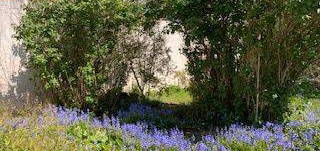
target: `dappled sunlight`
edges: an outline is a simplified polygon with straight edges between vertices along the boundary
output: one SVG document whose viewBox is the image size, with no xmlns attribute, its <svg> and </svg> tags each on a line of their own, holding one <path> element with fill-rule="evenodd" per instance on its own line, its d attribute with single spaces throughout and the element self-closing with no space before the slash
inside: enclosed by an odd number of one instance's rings
<svg viewBox="0 0 320 151">
<path fill-rule="evenodd" d="M 4 0 L 0 1 L 0 151 L 33 151 L 54 150 L 65 151 L 233 151 L 313 151 L 320 150 L 320 6 L 319 0 L 265 0 L 253 1 L 167 0 Z"/>
</svg>

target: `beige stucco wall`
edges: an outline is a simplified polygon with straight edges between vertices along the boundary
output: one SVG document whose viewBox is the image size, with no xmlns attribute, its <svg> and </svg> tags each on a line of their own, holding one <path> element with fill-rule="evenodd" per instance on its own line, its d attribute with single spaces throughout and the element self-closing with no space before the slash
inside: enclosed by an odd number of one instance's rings
<svg viewBox="0 0 320 151">
<path fill-rule="evenodd" d="M 172 60 L 171 61 L 172 64 L 175 68 L 172 73 L 166 76 L 162 79 L 164 80 L 166 84 L 171 85 L 169 84 L 177 85 L 181 85 L 181 81 L 180 81 L 176 78 L 175 77 L 175 72 L 179 71 L 177 72 L 185 71 L 186 69 L 187 58 L 182 54 L 182 48 L 184 44 L 183 35 L 180 33 L 173 33 L 175 34 L 170 34 L 165 36 L 166 43 L 166 47 L 170 48 L 171 52 L 170 55 Z M 161 21 L 163 22 L 160 22 L 160 28 L 164 28 L 167 24 L 165 21 Z"/>
<path fill-rule="evenodd" d="M 170 53 L 169 54 L 171 58 L 172 71 L 168 74 L 156 73 L 156 76 L 160 79 L 161 83 L 159 83 L 155 89 L 163 87 L 170 85 L 178 85 L 182 87 L 188 86 L 182 82 L 177 78 L 176 77 L 176 72 L 182 72 L 186 70 L 186 67 L 187 59 L 182 53 L 182 48 L 184 43 L 183 36 L 181 33 L 173 33 L 175 34 L 170 34 L 164 36 L 166 45 L 164 46 L 170 49 Z M 129 77 L 127 85 L 125 88 L 125 91 L 129 91 L 133 88 L 132 87 L 136 85 L 136 81 L 133 76 L 132 73 Z M 169 22 L 164 21 L 160 21 L 157 26 L 158 27 L 160 31 L 164 31 Z M 146 86 L 144 91 L 148 91 L 148 89 L 154 89 L 153 87 L 147 86 Z M 186 76 L 188 78 L 189 78 L 187 74 Z"/>
<path fill-rule="evenodd" d="M 24 63 L 27 59 L 26 55 L 21 48 L 21 45 L 13 38 L 14 34 L 14 25 L 18 24 L 21 14 L 21 7 L 27 0 L 0 0 L 0 100 L 6 100 L 10 99 L 15 100 L 19 100 L 26 99 L 31 95 L 28 93 L 33 91 L 33 87 L 29 79 L 30 75 L 27 68 L 25 67 Z"/>
<path fill-rule="evenodd" d="M 21 45 L 13 38 L 14 34 L 14 25 L 18 25 L 22 12 L 21 6 L 26 3 L 27 0 L 0 0 L 0 100 L 17 100 L 34 99 L 34 93 L 33 84 L 30 80 L 30 71 L 26 68 L 25 64 L 27 57 L 26 53 L 21 49 Z M 182 47 L 183 41 L 181 34 L 177 33 L 176 34 L 166 35 L 166 46 L 172 50 L 171 54 L 173 66 L 176 66 L 175 71 L 183 71 L 185 68 L 186 59 L 180 52 L 180 48 Z M 174 79 L 174 74 L 161 78 L 168 84 L 177 84 L 178 80 Z M 167 24 L 165 22 L 161 22 L 160 27 L 161 28 Z M 129 87 L 135 82 L 133 81 L 129 81 Z"/>
</svg>

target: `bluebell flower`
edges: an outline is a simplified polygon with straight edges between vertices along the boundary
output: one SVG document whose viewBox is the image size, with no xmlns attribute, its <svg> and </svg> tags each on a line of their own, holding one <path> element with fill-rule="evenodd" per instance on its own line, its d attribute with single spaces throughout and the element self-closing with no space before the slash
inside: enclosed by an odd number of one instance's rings
<svg viewBox="0 0 320 151">
<path fill-rule="evenodd" d="M 308 112 L 306 118 L 307 122 L 311 122 L 312 123 L 317 121 L 318 120 L 316 114 L 313 112 Z"/>
<path fill-rule="evenodd" d="M 219 151 L 229 151 L 225 146 L 221 145 L 219 145 L 218 150 Z"/>
<path fill-rule="evenodd" d="M 210 143 L 216 145 L 217 143 L 217 142 L 213 136 L 211 135 L 207 135 L 203 137 L 203 141 L 207 143 Z"/>
<path fill-rule="evenodd" d="M 139 143 L 144 150 L 147 150 L 153 147 L 165 150 L 173 148 L 177 150 L 186 151 L 194 149 L 201 151 L 204 150 L 219 150 L 223 151 L 229 149 L 218 142 L 220 138 L 249 144 L 254 146 L 259 142 L 265 142 L 269 150 L 274 150 L 278 149 L 285 150 L 295 150 L 300 146 L 294 146 L 301 141 L 307 144 L 312 142 L 314 136 L 319 134 L 319 130 L 313 129 L 309 129 L 301 133 L 296 132 L 290 128 L 302 126 L 303 123 L 295 121 L 290 122 L 284 125 L 267 122 L 260 128 L 249 126 L 245 126 L 239 123 L 233 124 L 229 127 L 225 127 L 217 131 L 217 138 L 213 135 L 206 135 L 198 142 L 194 142 L 184 136 L 184 133 L 176 128 L 169 130 L 161 130 L 144 122 L 140 122 L 132 124 L 121 123 L 119 119 L 128 117 L 133 115 L 158 117 L 165 114 L 171 114 L 171 110 L 158 110 L 145 105 L 137 104 L 132 104 L 127 111 L 119 111 L 118 116 L 112 117 L 103 117 L 101 121 L 97 118 L 90 119 L 88 112 L 82 112 L 77 109 L 68 109 L 61 107 L 53 107 L 51 112 L 58 120 L 60 124 L 67 125 L 74 124 L 78 122 L 85 122 L 96 128 L 104 128 L 109 131 L 115 131 L 122 135 L 122 139 L 127 142 L 126 147 L 131 147 Z M 24 125 L 28 124 L 28 122 L 23 122 L 20 118 L 13 121 L 9 121 L 14 128 L 18 128 Z M 315 115 L 309 114 L 309 121 L 313 121 L 318 118 L 313 116 Z M 38 117 L 38 123 L 44 122 L 42 118 Z"/>
<path fill-rule="evenodd" d="M 292 132 L 288 135 L 290 135 L 292 141 L 296 141 L 299 137 L 299 135 L 294 132 Z"/>
<path fill-rule="evenodd" d="M 293 127 L 297 127 L 302 125 L 302 123 L 298 121 L 294 121 L 287 123 L 287 126 Z"/>
<path fill-rule="evenodd" d="M 303 135 L 305 139 L 306 140 L 310 142 L 313 140 L 313 137 L 315 133 L 315 130 L 314 129 L 310 129 L 308 130 L 304 132 L 303 131 Z"/>
<path fill-rule="evenodd" d="M 100 120 L 96 118 L 93 118 L 93 119 L 92 123 L 94 127 L 101 128 L 103 127 L 103 122 Z"/>
<path fill-rule="evenodd" d="M 43 118 L 44 117 L 40 116 L 38 118 L 38 125 L 41 126 L 43 125 Z"/>
<path fill-rule="evenodd" d="M 202 142 L 197 145 L 197 150 L 200 151 L 210 151 L 208 147 Z"/>
</svg>

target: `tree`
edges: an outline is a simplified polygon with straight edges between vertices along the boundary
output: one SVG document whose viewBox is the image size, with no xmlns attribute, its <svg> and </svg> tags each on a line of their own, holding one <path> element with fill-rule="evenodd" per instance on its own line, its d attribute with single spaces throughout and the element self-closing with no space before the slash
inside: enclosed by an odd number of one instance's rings
<svg viewBox="0 0 320 151">
<path fill-rule="evenodd" d="M 43 1 L 31 1 L 25 8 L 26 14 L 22 17 L 20 26 L 16 28 L 17 34 L 17 38 L 21 40 L 26 50 L 30 55 L 28 63 L 29 67 L 37 71 L 34 74 L 34 78 L 40 81 L 39 88 L 44 89 L 48 98 L 63 105 L 75 106 L 81 108 L 89 108 L 101 111 L 101 104 L 114 104 L 123 88 L 127 83 L 128 77 L 132 71 L 143 85 L 158 82 L 154 73 L 166 71 L 169 65 L 170 58 L 168 55 L 169 50 L 164 45 L 164 40 L 161 34 L 151 29 L 146 31 L 141 27 L 144 20 L 143 11 L 144 4 L 138 1 L 116 0 L 45 0 Z"/>
<path fill-rule="evenodd" d="M 25 8 L 26 14 L 22 17 L 20 26 L 17 29 L 17 38 L 22 40 L 25 49 L 30 55 L 28 64 L 30 68 L 35 69 L 34 77 L 40 80 L 40 88 L 44 88 L 48 97 L 52 100 L 57 101 L 64 105 L 76 106 L 81 108 L 94 107 L 97 99 L 111 89 L 121 90 L 126 83 L 128 65 L 125 51 L 119 47 L 120 34 L 125 31 L 133 30 L 141 23 L 142 13 L 142 7 L 139 3 L 122 0 L 57 0 L 53 2 L 48 0 L 42 1 L 31 1 Z"/>
<path fill-rule="evenodd" d="M 160 1 L 148 0 L 146 16 L 150 20 L 146 27 L 155 23 L 158 18 L 163 18 L 169 20 L 172 33 L 178 31 L 184 33 L 185 43 L 184 53 L 188 59 L 188 70 L 191 76 L 191 89 L 194 97 L 212 112 L 215 120 L 223 123 L 237 120 L 247 122 L 256 122 L 260 120 L 277 120 L 286 109 L 286 103 L 285 99 L 289 89 L 302 72 L 319 57 L 319 15 L 316 11 L 319 7 L 317 0 L 303 1 L 280 0 L 272 1 L 266 0 L 260 1 L 224 0 L 172 0 Z"/>
<path fill-rule="evenodd" d="M 246 51 L 244 59 L 245 65 L 250 67 L 255 73 L 259 73 L 259 78 L 255 78 L 262 82 L 258 86 L 255 93 L 260 95 L 260 96 L 261 102 L 258 106 L 256 102 L 256 108 L 260 108 L 261 112 L 258 110 L 254 111 L 264 119 L 269 119 L 274 120 L 278 117 L 285 111 L 287 102 L 285 100 L 290 91 L 288 91 L 307 68 L 320 58 L 319 36 L 320 32 L 319 19 L 319 14 L 317 14 L 317 8 L 319 8 L 317 1 L 306 1 L 302 2 L 296 1 L 278 1 L 261 1 L 258 3 L 252 3 L 250 11 L 248 11 L 246 19 L 247 23 L 244 36 L 246 41 L 245 46 Z M 253 58 L 259 58 L 261 55 L 261 63 L 258 65 L 259 60 Z M 260 68 L 261 72 L 257 72 Z"/>
</svg>

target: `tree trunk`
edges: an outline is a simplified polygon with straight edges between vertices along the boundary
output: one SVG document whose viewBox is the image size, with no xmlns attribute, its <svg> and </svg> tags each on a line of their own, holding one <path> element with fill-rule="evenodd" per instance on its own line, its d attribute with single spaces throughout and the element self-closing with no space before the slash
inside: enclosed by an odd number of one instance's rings
<svg viewBox="0 0 320 151">
<path fill-rule="evenodd" d="M 257 90 L 256 99 L 255 114 L 255 122 L 258 122 L 259 114 L 259 103 L 260 99 L 259 101 L 260 97 L 260 73 L 261 59 L 261 55 L 259 51 L 258 53 L 258 60 L 256 76 L 257 77 L 256 80 L 256 92 Z"/>
<path fill-rule="evenodd" d="M 141 94 L 144 95 L 144 90 L 141 86 L 139 80 L 133 67 L 132 63 L 130 63 L 130 67 L 132 72 L 133 72 L 134 77 L 137 83 L 137 85 L 139 89 Z"/>
</svg>

